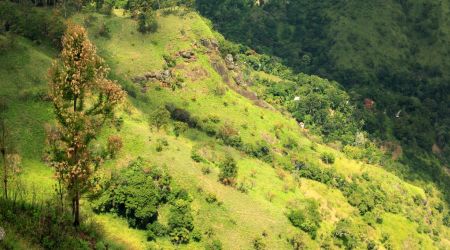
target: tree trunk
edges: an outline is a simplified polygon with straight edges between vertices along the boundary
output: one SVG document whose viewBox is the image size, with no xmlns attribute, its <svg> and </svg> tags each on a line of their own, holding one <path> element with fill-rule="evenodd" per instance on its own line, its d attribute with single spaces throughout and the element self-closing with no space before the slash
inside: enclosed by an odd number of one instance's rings
<svg viewBox="0 0 450 250">
<path fill-rule="evenodd" d="M 6 156 L 4 151 L 2 148 L 2 155 L 4 166 L 4 175 L 3 179 L 4 185 L 4 195 L 5 199 L 8 199 L 8 184 L 7 167 Z"/>
<path fill-rule="evenodd" d="M 80 198 L 79 196 L 79 192 L 77 191 L 76 193 L 74 203 L 75 201 L 74 222 L 74 226 L 77 227 L 80 225 L 80 209 L 79 202 Z"/>
<path fill-rule="evenodd" d="M 7 170 L 6 151 L 6 141 L 5 143 L 6 137 L 6 126 L 4 121 L 2 121 L 1 126 L 2 126 L 2 130 L 1 147 L 1 151 L 3 162 L 3 175 L 4 191 L 4 195 L 5 199 L 8 199 L 8 190 L 7 186 L 8 182 Z"/>
</svg>

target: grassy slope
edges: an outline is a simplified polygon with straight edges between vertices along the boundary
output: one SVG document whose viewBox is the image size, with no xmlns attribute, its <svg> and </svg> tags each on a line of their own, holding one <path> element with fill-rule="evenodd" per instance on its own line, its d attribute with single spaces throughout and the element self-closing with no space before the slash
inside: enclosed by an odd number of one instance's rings
<svg viewBox="0 0 450 250">
<path fill-rule="evenodd" d="M 125 166 L 131 160 L 140 155 L 154 164 L 166 165 L 178 185 L 188 189 L 194 199 L 192 206 L 194 210 L 195 225 L 203 231 L 212 228 L 216 237 L 223 242 L 225 249 L 250 249 L 252 240 L 267 230 L 268 235 L 264 240 L 269 249 L 289 248 L 285 237 L 300 231 L 291 226 L 285 215 L 288 205 L 306 197 L 317 199 L 320 203 L 324 221 L 319 232 L 319 242 L 322 234 L 330 234 L 337 220 L 351 216 L 358 217 L 356 209 L 350 205 L 339 190 L 330 188 L 318 182 L 303 179 L 299 184 L 287 176 L 283 181 L 279 176 L 280 171 L 265 163 L 219 144 L 213 139 L 195 130 L 190 130 L 177 139 L 169 130 L 159 132 L 150 130 L 147 121 L 148 113 L 165 102 L 171 102 L 184 107 L 201 118 L 216 114 L 222 122 L 227 121 L 234 123 L 246 143 L 268 137 L 277 149 L 283 143 L 275 137 L 274 126 L 282 126 L 282 138 L 293 137 L 300 145 L 299 153 L 306 161 L 319 163 L 318 156 L 320 151 L 332 151 L 338 156 L 335 165 L 336 169 L 347 177 L 367 171 L 370 176 L 392 190 L 392 195 L 402 192 L 404 210 L 413 208 L 412 197 L 416 194 L 424 195 L 423 190 L 403 182 L 395 176 L 375 166 L 366 165 L 347 159 L 341 154 L 323 145 L 312 147 L 313 143 L 301 134 L 294 120 L 286 117 L 277 112 L 257 107 L 250 101 L 230 90 L 223 96 L 214 96 L 213 91 L 216 86 L 225 84 L 210 65 L 209 57 L 200 46 L 196 51 L 197 61 L 186 63 L 179 58 L 177 71 L 185 75 L 199 69 L 207 70 L 207 77 L 195 80 L 188 78 L 185 88 L 173 91 L 168 89 L 156 90 L 156 84 L 151 84 L 145 102 L 130 98 L 121 111 L 125 123 L 120 133 L 124 140 L 124 149 L 115 161 L 108 161 L 103 169 L 105 176 L 111 169 Z M 194 13 L 183 17 L 172 16 L 158 16 L 160 26 L 157 34 L 143 35 L 136 32 L 136 22 L 120 16 L 108 18 L 98 16 L 99 20 L 89 31 L 102 56 L 107 60 L 117 78 L 123 82 L 144 72 L 161 69 L 163 64 L 162 54 L 171 54 L 184 49 L 192 49 L 193 43 L 203 37 L 212 37 L 213 33 L 201 18 Z M 24 175 L 28 181 L 34 182 L 45 190 L 52 190 L 51 171 L 39 161 L 44 141 L 43 123 L 52 119 L 50 105 L 44 103 L 13 99 L 14 105 L 10 111 L 12 122 L 18 134 L 20 149 L 24 157 Z M 0 93 L 16 99 L 18 90 L 37 87 L 45 88 L 45 72 L 54 53 L 21 40 L 20 45 L 29 49 L 18 50 L 0 58 L 1 65 L 17 65 L 0 69 L 1 79 L 7 79 Z M 202 146 L 206 153 L 220 157 L 227 150 L 238 159 L 239 180 L 253 182 L 255 187 L 246 194 L 217 183 L 218 168 L 212 167 L 211 175 L 203 175 L 201 169 L 204 163 L 195 163 L 190 157 L 192 148 Z M 419 240 L 432 249 L 432 241 L 428 235 L 416 233 L 417 223 L 407 220 L 405 216 L 385 214 L 385 222 L 370 232 L 371 237 L 379 239 L 382 232 L 390 234 L 395 248 L 402 248 L 407 238 L 412 246 L 417 246 Z M 167 248 L 174 248 L 166 238 L 154 243 L 146 243 L 144 232 L 128 228 L 125 221 L 112 215 L 95 215 L 94 219 L 103 225 L 109 238 L 123 243 L 130 248 L 137 249 L 158 245 Z M 95 37 L 98 24 L 103 21 L 111 28 L 111 39 Z M 205 198 L 207 193 L 213 193 L 223 202 L 222 206 L 206 203 Z M 159 153 L 155 150 L 157 138 L 166 138 L 170 145 Z M 198 243 L 192 243 L 182 248 L 195 249 L 208 240 Z M 426 212 L 419 209 L 412 209 L 409 213 L 418 214 Z M 450 237 L 449 232 L 444 230 L 443 239 Z M 108 128 L 104 135 L 117 132 Z M 75 20 L 81 22 L 83 16 L 75 16 Z M 314 242 L 310 242 L 312 249 L 317 247 Z M 269 194 L 274 195 L 271 202 L 268 198 Z M 161 217 L 166 217 L 163 210 Z M 246 125 L 246 130 L 240 125 Z"/>
</svg>

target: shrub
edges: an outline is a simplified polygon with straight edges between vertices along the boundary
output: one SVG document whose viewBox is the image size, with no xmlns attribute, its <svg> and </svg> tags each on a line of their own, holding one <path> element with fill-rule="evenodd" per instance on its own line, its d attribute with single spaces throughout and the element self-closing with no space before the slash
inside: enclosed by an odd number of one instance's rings
<svg viewBox="0 0 450 250">
<path fill-rule="evenodd" d="M 192 239 L 196 242 L 200 242 L 202 238 L 202 234 L 198 229 L 197 231 L 196 229 L 192 231 L 191 235 Z"/>
<path fill-rule="evenodd" d="M 195 161 L 195 162 L 202 163 L 200 162 L 207 163 L 207 160 L 202 157 L 199 153 L 195 147 L 191 150 L 191 159 Z"/>
<path fill-rule="evenodd" d="M 149 235 L 153 235 L 157 237 L 162 237 L 167 235 L 168 231 L 168 227 L 162 224 L 157 221 L 155 221 L 152 223 L 147 225 L 147 231 L 151 231 L 149 232 L 153 233 Z"/>
<path fill-rule="evenodd" d="M 224 96 L 226 94 L 227 88 L 226 86 L 218 85 L 214 88 L 214 90 L 213 91 L 216 96 Z"/>
<path fill-rule="evenodd" d="M 108 141 L 107 146 L 108 152 L 111 157 L 111 158 L 115 158 L 118 153 L 122 149 L 123 145 L 122 139 L 120 136 L 116 135 L 112 135 L 108 137 Z"/>
<path fill-rule="evenodd" d="M 229 155 L 227 155 L 225 161 L 220 164 L 220 170 L 219 179 L 223 184 L 232 186 L 235 184 L 238 170 L 236 163 L 236 161 Z"/>
<path fill-rule="evenodd" d="M 257 144 L 246 144 L 244 147 L 244 151 L 249 154 L 257 158 L 269 163 L 273 161 L 273 157 L 271 153 L 270 147 L 267 142 L 263 140 L 260 140 L 255 143 Z"/>
<path fill-rule="evenodd" d="M 443 220 L 443 224 L 448 227 L 450 227 L 450 212 L 445 216 L 444 216 Z"/>
<path fill-rule="evenodd" d="M 364 244 L 363 241 L 365 239 L 361 239 L 362 234 L 363 226 L 355 223 L 353 223 L 353 221 L 347 219 L 343 219 L 338 222 L 334 231 L 333 232 L 333 236 L 340 241 L 341 244 L 345 246 L 346 249 L 362 249 Z"/>
<path fill-rule="evenodd" d="M 164 53 L 163 58 L 165 61 L 166 65 L 168 68 L 172 68 L 176 66 L 176 58 L 173 57 L 169 55 L 165 54 Z"/>
<path fill-rule="evenodd" d="M 157 138 L 156 150 L 157 152 L 161 152 L 164 148 L 165 147 L 167 147 L 169 145 L 167 140 L 163 138 L 164 139 L 159 138 L 158 140 Z"/>
<path fill-rule="evenodd" d="M 333 154 L 329 152 L 325 152 L 321 154 L 321 157 L 320 155 L 322 161 L 326 164 L 333 164 L 335 162 L 335 158 L 334 154 Z"/>
<path fill-rule="evenodd" d="M 169 111 L 170 115 L 170 116 L 173 120 L 187 123 L 189 126 L 190 127 L 194 128 L 198 126 L 198 120 L 194 117 L 191 116 L 190 112 L 184 109 L 176 107 L 176 106 L 172 104 L 168 104 L 165 106 L 168 111 Z"/>
<path fill-rule="evenodd" d="M 258 237 L 253 240 L 252 244 L 255 250 L 262 250 L 266 249 L 266 244 L 264 243 L 262 238 L 260 237 Z"/>
<path fill-rule="evenodd" d="M 156 18 L 156 13 L 152 11 L 149 11 L 145 13 L 140 13 L 138 17 L 138 31 L 142 33 L 155 32 L 157 31 L 158 25 Z"/>
<path fill-rule="evenodd" d="M 173 131 L 176 137 L 180 137 L 178 136 L 183 133 L 188 129 L 188 125 L 186 123 L 182 122 L 175 122 L 174 125 Z"/>
<path fill-rule="evenodd" d="M 304 236 L 302 235 L 304 234 L 296 234 L 296 235 L 289 239 L 289 242 L 293 248 L 293 250 L 299 250 L 306 249 L 306 241 Z"/>
<path fill-rule="evenodd" d="M 102 23 L 99 28 L 98 31 L 98 35 L 105 38 L 110 38 L 111 32 L 109 27 L 104 23 Z"/>
<path fill-rule="evenodd" d="M 320 226 L 321 218 L 319 211 L 319 207 L 316 201 L 312 200 L 305 200 L 301 205 L 301 207 L 297 209 L 291 210 L 288 217 L 292 224 L 297 227 L 310 234 L 313 239 L 316 237 L 317 231 Z"/>
<path fill-rule="evenodd" d="M 217 135 L 225 144 L 233 147 L 240 148 L 242 145 L 242 141 L 241 137 L 240 137 L 237 129 L 235 129 L 233 125 L 229 123 L 225 123 L 219 130 L 218 135 Z"/>
<path fill-rule="evenodd" d="M 168 221 L 169 228 L 171 241 L 177 244 L 188 243 L 190 239 L 190 232 L 192 232 L 194 228 L 193 221 L 193 217 L 191 213 L 190 205 L 188 201 L 181 199 L 177 199 L 174 203 L 170 210 Z"/>
<path fill-rule="evenodd" d="M 287 148 L 285 149 L 290 149 L 292 150 L 298 147 L 298 144 L 296 140 L 291 137 L 287 137 L 286 141 L 283 143 L 283 147 Z"/>
<path fill-rule="evenodd" d="M 161 169 L 153 166 L 145 170 L 143 169 L 144 161 L 139 158 L 130 164 L 129 167 L 121 169 L 119 173 L 112 174 L 111 178 L 103 184 L 104 188 L 100 192 L 94 195 L 92 203 L 95 212 L 113 212 L 122 217 L 126 218 L 130 226 L 136 228 L 145 229 L 148 224 L 157 220 L 158 212 L 158 207 L 162 204 L 166 203 L 171 192 L 171 177 Z"/>
<path fill-rule="evenodd" d="M 207 175 L 211 173 L 211 168 L 208 166 L 203 166 L 201 170 L 204 175 Z"/>
<path fill-rule="evenodd" d="M 205 200 L 209 203 L 212 204 L 210 203 L 214 203 L 218 201 L 218 200 L 215 194 L 211 193 L 208 193 L 206 196 Z"/>
<path fill-rule="evenodd" d="M 159 130 L 164 127 L 169 123 L 170 119 L 170 113 L 167 109 L 163 107 L 159 107 L 151 113 L 150 118 L 150 124 L 155 127 Z"/>
</svg>

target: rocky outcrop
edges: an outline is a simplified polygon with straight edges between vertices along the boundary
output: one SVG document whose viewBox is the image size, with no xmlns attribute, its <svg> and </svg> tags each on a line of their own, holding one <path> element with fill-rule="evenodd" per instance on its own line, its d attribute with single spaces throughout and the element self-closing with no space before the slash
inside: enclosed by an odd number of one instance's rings
<svg viewBox="0 0 450 250">
<path fill-rule="evenodd" d="M 142 75 L 134 76 L 131 80 L 135 83 L 141 84 L 151 81 L 157 80 L 164 83 L 170 83 L 172 80 L 172 74 L 170 70 L 163 70 L 161 71 L 151 72 L 147 72 Z"/>
<path fill-rule="evenodd" d="M 218 41 L 214 39 L 202 38 L 200 40 L 201 45 L 202 45 L 207 48 L 211 50 L 217 50 L 219 49 L 219 45 Z"/>
</svg>

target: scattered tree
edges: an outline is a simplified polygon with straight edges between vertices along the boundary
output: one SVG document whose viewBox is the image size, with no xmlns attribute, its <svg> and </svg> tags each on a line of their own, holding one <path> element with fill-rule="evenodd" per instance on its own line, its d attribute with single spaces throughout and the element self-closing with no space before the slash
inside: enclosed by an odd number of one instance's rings
<svg viewBox="0 0 450 250">
<path fill-rule="evenodd" d="M 10 132 L 6 124 L 6 112 L 8 108 L 5 102 L 0 102 L 0 151 L 2 159 L 3 167 L 2 175 L 3 189 L 3 194 L 5 199 L 8 199 L 9 185 L 13 177 L 17 175 L 20 171 L 21 159 L 20 155 L 15 152 L 11 138 Z"/>
<path fill-rule="evenodd" d="M 238 171 L 237 167 L 236 162 L 232 156 L 228 155 L 227 154 L 225 161 L 221 163 L 220 168 L 219 180 L 225 185 L 229 185 L 233 186 L 235 184 Z"/>
<path fill-rule="evenodd" d="M 3 168 L 3 189 L 5 199 L 9 198 L 8 197 L 8 176 L 7 171 L 8 173 L 7 158 L 7 151 L 8 149 L 6 144 L 7 132 L 5 115 L 7 108 L 7 107 L 6 103 L 2 102 L 0 102 L 0 151 L 2 156 Z"/>
<path fill-rule="evenodd" d="M 163 107 L 160 107 L 153 111 L 150 118 L 150 124 L 157 128 L 158 131 L 169 123 L 170 119 L 170 113 L 167 109 Z"/>
<path fill-rule="evenodd" d="M 78 25 L 70 24 L 67 29 L 62 41 L 63 48 L 58 61 L 54 62 L 49 71 L 50 81 L 49 86 L 50 94 L 57 120 L 55 131 L 49 139 L 52 146 L 51 155 L 51 165 L 55 170 L 56 176 L 65 186 L 72 204 L 72 210 L 75 227 L 80 224 L 80 207 L 79 202 L 81 194 L 87 190 L 90 177 L 96 168 L 89 147 L 90 143 L 94 140 L 108 118 L 112 118 L 114 109 L 124 97 L 124 93 L 116 83 L 106 78 L 109 70 L 100 57 L 96 55 L 96 49 L 88 39 L 86 30 Z"/>
</svg>

